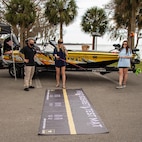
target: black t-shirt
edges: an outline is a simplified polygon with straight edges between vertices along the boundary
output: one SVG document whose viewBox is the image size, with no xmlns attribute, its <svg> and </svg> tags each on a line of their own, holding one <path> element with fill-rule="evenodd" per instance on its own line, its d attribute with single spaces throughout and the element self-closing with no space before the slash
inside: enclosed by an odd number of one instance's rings
<svg viewBox="0 0 142 142">
<path fill-rule="evenodd" d="M 3 49 L 3 53 L 7 52 L 8 51 L 12 50 L 12 47 L 7 44 L 5 44 Z"/>
<path fill-rule="evenodd" d="M 2 50 L 2 44 L 0 42 L 0 57 L 2 53 L 1 48 Z"/>
<path fill-rule="evenodd" d="M 12 47 L 7 43 L 12 40 L 11 39 L 10 37 L 9 37 L 5 39 L 4 42 L 3 53 L 7 52 L 8 51 L 12 50 Z"/>
<path fill-rule="evenodd" d="M 34 66 L 35 65 L 34 58 L 35 53 L 36 55 L 36 50 L 33 48 L 26 46 L 24 47 L 19 51 L 24 54 L 26 60 L 27 58 L 29 61 L 30 62 L 24 64 L 27 66 Z"/>
</svg>

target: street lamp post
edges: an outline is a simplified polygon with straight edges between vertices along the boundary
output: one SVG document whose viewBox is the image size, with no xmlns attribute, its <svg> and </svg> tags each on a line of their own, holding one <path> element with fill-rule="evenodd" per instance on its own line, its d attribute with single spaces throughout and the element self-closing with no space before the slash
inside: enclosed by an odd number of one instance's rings
<svg viewBox="0 0 142 142">
<path fill-rule="evenodd" d="M 100 33 L 96 32 L 93 32 L 92 35 L 93 37 L 92 50 L 97 50 L 97 37 L 100 37 L 101 36 Z"/>
</svg>

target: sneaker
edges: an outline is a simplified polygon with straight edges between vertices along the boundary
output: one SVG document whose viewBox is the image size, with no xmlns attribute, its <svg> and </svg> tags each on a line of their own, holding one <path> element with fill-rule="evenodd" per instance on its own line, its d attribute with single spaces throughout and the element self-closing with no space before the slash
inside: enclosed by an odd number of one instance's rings
<svg viewBox="0 0 142 142">
<path fill-rule="evenodd" d="M 125 88 L 121 85 L 117 86 L 116 85 L 116 89 L 121 89 Z"/>
<path fill-rule="evenodd" d="M 123 88 L 126 88 L 126 86 L 127 85 L 123 84 Z"/>
<path fill-rule="evenodd" d="M 29 86 L 29 88 L 34 89 L 36 87 L 33 86 Z"/>
<path fill-rule="evenodd" d="M 24 91 L 29 91 L 29 88 L 24 88 Z"/>
</svg>

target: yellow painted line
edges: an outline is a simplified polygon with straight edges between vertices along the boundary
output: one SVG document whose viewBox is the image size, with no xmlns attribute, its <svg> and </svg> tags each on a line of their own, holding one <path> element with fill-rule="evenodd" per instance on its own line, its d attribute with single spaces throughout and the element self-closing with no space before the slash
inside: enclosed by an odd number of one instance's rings
<svg viewBox="0 0 142 142">
<path fill-rule="evenodd" d="M 69 101 L 67 94 L 66 89 L 63 89 L 63 93 L 65 105 L 67 114 L 68 121 L 70 132 L 70 134 L 76 134 L 76 131 L 74 123 L 72 114 L 70 106 Z"/>
</svg>

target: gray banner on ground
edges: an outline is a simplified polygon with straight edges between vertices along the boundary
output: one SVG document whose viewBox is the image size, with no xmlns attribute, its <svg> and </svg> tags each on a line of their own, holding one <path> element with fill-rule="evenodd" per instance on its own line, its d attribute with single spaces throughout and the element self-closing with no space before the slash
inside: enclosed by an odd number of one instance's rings
<svg viewBox="0 0 142 142">
<path fill-rule="evenodd" d="M 87 97 L 83 91 L 82 89 L 68 89 L 67 88 L 66 93 L 69 103 L 74 125 L 76 134 L 88 134 L 103 133 L 107 133 L 108 131 L 104 124 L 92 105 L 90 103 Z M 67 113 L 68 109 L 65 104 L 65 100 L 64 96 L 63 91 L 62 89 L 58 89 L 56 90 L 47 90 L 45 96 L 43 108 L 40 125 L 39 130 L 39 135 L 44 135 L 63 134 L 71 134 L 70 132 L 69 119 Z"/>
</svg>

